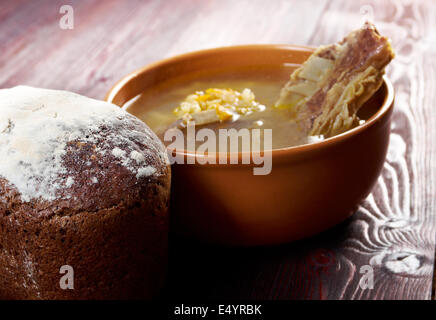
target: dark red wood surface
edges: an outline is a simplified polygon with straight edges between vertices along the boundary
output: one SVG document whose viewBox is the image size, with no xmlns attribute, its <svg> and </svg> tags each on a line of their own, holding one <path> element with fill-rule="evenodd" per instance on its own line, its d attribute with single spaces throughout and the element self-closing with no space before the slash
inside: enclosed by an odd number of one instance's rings
<svg viewBox="0 0 436 320">
<path fill-rule="evenodd" d="M 176 0 L 172 1 L 98 0 L 69 1 L 74 10 L 74 30 L 62 30 L 59 25 L 61 1 L 39 0 L 0 1 L 0 88 L 22 84 L 73 91 L 96 98 L 102 98 L 112 85 L 124 75 L 148 63 L 184 52 L 218 46 L 253 43 L 282 43 L 317 45 L 334 42 L 359 25 L 367 18 L 375 22 L 381 33 L 391 38 L 398 56 L 387 71 L 396 88 L 396 102 L 389 154 L 381 176 L 372 193 L 348 221 L 321 235 L 291 244 L 269 248 L 232 249 L 206 246 L 171 237 L 169 281 L 164 295 L 177 299 L 196 298 L 321 299 L 431 299 L 435 244 L 436 110 L 436 3 L 430 0 L 378 1 L 335 0 L 331 1 Z M 361 266 L 373 267 L 375 280 L 374 289 L 361 289 Z"/>
</svg>

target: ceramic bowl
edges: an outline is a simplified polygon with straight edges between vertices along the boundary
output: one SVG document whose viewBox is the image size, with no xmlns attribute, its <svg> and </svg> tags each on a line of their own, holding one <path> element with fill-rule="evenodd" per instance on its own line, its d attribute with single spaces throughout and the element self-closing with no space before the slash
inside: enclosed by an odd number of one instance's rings
<svg viewBox="0 0 436 320">
<path fill-rule="evenodd" d="M 172 181 L 171 218 L 174 231 L 205 241 L 222 244 L 247 246 L 279 244 L 307 237 L 325 230 L 347 219 L 356 209 L 359 203 L 368 196 L 380 173 L 385 159 L 389 142 L 391 117 L 395 91 L 386 76 L 382 86 L 362 109 L 372 113 L 365 123 L 344 133 L 316 143 L 281 149 L 272 150 L 272 172 L 268 175 L 253 175 L 253 165 L 231 164 L 224 165 L 176 164 L 172 166 L 173 177 Z M 157 83 L 170 81 L 183 75 L 194 75 L 207 73 L 210 68 L 236 68 L 263 65 L 277 66 L 303 63 L 313 51 L 313 48 L 287 45 L 248 45 L 205 50 L 184 54 L 149 65 L 128 75 L 118 82 L 107 94 L 106 100 L 120 106 L 140 93 L 148 87 Z M 196 156 L 184 150 L 183 155 L 185 159 Z"/>
</svg>

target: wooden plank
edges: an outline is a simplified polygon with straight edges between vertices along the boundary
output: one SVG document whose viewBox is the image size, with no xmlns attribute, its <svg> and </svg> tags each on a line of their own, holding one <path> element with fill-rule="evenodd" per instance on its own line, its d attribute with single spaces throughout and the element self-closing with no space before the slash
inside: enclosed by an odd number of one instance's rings
<svg viewBox="0 0 436 320">
<path fill-rule="evenodd" d="M 97 98 L 103 98 L 109 87 L 126 74 L 151 62 L 180 53 L 206 48 L 247 43 L 289 42 L 302 43 L 312 32 L 313 24 L 309 24 L 298 12 L 313 9 L 313 14 L 316 18 L 322 10 L 323 6 L 316 5 L 319 1 L 290 2 L 286 1 L 204 1 L 198 0 L 176 1 L 147 1 L 133 0 L 125 1 L 105 0 L 71 1 L 75 17 L 75 26 L 73 30 L 62 30 L 59 26 L 59 9 L 63 1 L 35 0 L 17 8 L 12 2 L 1 3 L 1 10 L 6 17 L 1 22 L 1 30 L 0 41 L 7 40 L 0 44 L 2 54 L 0 58 L 0 87 L 7 87 L 23 84 L 69 90 Z"/>
<path fill-rule="evenodd" d="M 59 26 L 59 9 L 64 1 L 28 0 L 0 2 L 0 88 L 21 84 L 70 90 L 101 99 L 111 85 L 125 74 L 148 63 L 187 51 L 218 46 L 251 43 L 285 43 L 318 45 L 336 41 L 353 28 L 357 28 L 365 17 L 373 17 L 381 32 L 391 37 L 398 55 L 388 72 L 396 87 L 396 107 L 389 155 L 381 177 L 371 196 L 360 206 L 353 218 L 327 232 L 313 238 L 278 247 L 245 249 L 211 247 L 176 239 L 171 242 L 170 277 L 166 294 L 174 298 L 330 299 L 430 299 L 434 258 L 436 222 L 434 212 L 435 208 L 436 146 L 433 140 L 436 133 L 436 110 L 434 106 L 436 87 L 436 38 L 431 34 L 435 26 L 436 7 L 428 1 L 309 1 L 195 0 L 173 1 L 106 0 L 70 1 L 75 13 L 75 26 L 73 30 L 62 30 Z M 361 266 L 373 266 L 375 274 L 374 290 L 362 290 L 359 284 Z"/>
</svg>

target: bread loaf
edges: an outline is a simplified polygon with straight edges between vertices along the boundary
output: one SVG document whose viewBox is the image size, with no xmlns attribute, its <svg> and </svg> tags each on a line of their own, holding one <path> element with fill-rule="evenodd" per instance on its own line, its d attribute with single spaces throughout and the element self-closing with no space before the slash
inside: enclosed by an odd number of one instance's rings
<svg viewBox="0 0 436 320">
<path fill-rule="evenodd" d="M 165 276 L 167 259 L 168 210 L 170 183 L 170 167 L 164 146 L 155 135 L 143 122 L 114 105 L 68 92 L 42 89 L 21 86 L 0 91 L 0 299 L 106 299 L 151 298 L 161 286 Z M 70 279 L 63 279 L 62 266 L 73 269 L 73 289 Z"/>
</svg>

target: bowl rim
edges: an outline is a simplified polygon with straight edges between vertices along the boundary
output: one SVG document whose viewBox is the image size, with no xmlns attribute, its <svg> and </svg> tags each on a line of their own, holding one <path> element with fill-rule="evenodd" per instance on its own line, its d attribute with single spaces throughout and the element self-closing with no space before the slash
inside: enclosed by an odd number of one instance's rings
<svg viewBox="0 0 436 320">
<path fill-rule="evenodd" d="M 383 103 L 373 115 L 366 121 L 356 127 L 334 136 L 327 138 L 323 140 L 307 144 L 287 147 L 263 151 L 261 154 L 270 152 L 274 158 L 281 158 L 282 156 L 299 155 L 303 154 L 307 155 L 324 149 L 345 141 L 369 129 L 386 116 L 393 107 L 395 94 L 393 85 L 385 74 L 383 77 L 383 83 L 386 87 L 386 94 Z M 257 50 L 261 49 L 268 50 L 278 50 L 301 51 L 312 52 L 317 48 L 309 46 L 286 44 L 249 44 L 245 45 L 225 46 L 193 51 L 184 53 L 153 62 L 131 72 L 123 77 L 113 85 L 104 98 L 105 101 L 112 103 L 114 98 L 128 82 L 132 81 L 141 74 L 168 64 L 202 55 L 214 54 L 218 54 L 225 51 L 229 52 L 240 50 Z M 218 165 L 223 166 L 218 161 L 220 154 L 225 153 L 229 159 L 233 152 L 217 152 L 206 154 L 188 151 L 186 150 L 177 150 L 176 153 L 185 157 L 194 158 L 216 158 L 216 165 L 206 162 L 201 166 L 214 166 Z M 248 154 L 251 155 L 251 152 L 238 152 L 238 164 L 240 165 L 240 159 Z M 248 164 L 244 164 L 244 166 L 257 166 L 251 162 Z M 168 152 L 175 151 L 168 148 Z M 229 165 L 229 160 L 224 166 Z"/>
</svg>

